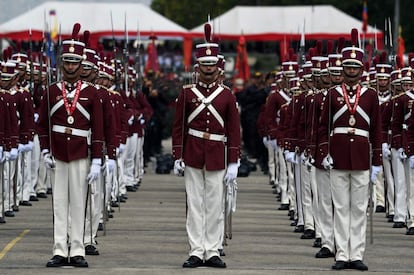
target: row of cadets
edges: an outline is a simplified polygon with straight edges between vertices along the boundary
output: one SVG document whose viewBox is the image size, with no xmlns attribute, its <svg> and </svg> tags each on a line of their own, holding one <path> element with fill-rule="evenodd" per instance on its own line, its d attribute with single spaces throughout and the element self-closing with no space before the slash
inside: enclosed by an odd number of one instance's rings
<svg viewBox="0 0 414 275">
<path fill-rule="evenodd" d="M 18 207 L 19 199 L 17 198 L 18 178 L 18 168 L 17 170 L 19 152 L 30 151 L 30 146 L 28 143 L 30 133 L 28 129 L 29 123 L 27 116 L 22 116 L 21 92 L 20 94 L 17 84 L 19 79 L 19 72 L 15 62 L 11 62 L 11 48 L 4 50 L 3 55 L 4 63 L 2 63 L 2 80 L 0 84 L 2 91 L 3 99 L 6 103 L 7 108 L 10 114 L 10 122 L 8 126 L 13 128 L 13 136 L 10 138 L 13 143 L 9 145 L 6 155 L 9 161 L 5 162 L 3 173 L 5 189 L 4 190 L 4 208 L 6 217 L 14 217 L 15 215 L 14 211 L 18 211 Z M 26 144 L 22 143 L 22 138 L 25 137 Z M 25 196 L 29 196 L 29 192 L 25 192 Z M 21 193 L 21 189 L 18 190 L 19 196 Z M 30 120 L 33 121 L 33 114 Z"/>
<path fill-rule="evenodd" d="M 2 183 L 1 186 L 1 202 L 0 223 L 5 223 L 5 217 L 14 217 L 14 213 L 12 209 L 13 187 L 11 180 L 10 173 L 13 166 L 14 166 L 18 156 L 18 122 L 16 105 L 14 97 L 10 95 L 9 89 L 13 86 L 13 82 L 15 82 L 17 77 L 16 65 L 12 62 L 8 62 L 7 54 L 3 56 L 4 61 L 0 65 L 1 69 L 0 94 L 0 112 L 3 118 L 0 123 L 0 159 Z"/>
<path fill-rule="evenodd" d="M 46 267 L 58 267 L 68 265 L 79 267 L 89 267 L 85 259 L 84 236 L 84 225 L 88 191 L 95 183 L 101 170 L 104 138 L 102 105 L 99 99 L 96 88 L 80 79 L 82 68 L 81 62 L 83 58 L 85 43 L 78 41 L 78 35 L 81 25 L 77 23 L 73 27 L 72 38 L 62 42 L 62 81 L 51 84 L 42 100 L 39 115 L 39 136 L 43 160 L 48 169 L 51 169 L 54 224 L 54 234 L 53 257 L 47 262 Z"/>
<path fill-rule="evenodd" d="M 136 77 L 136 73 L 132 66 L 127 67 L 129 68 L 124 68 L 124 74 L 128 74 L 128 86 L 121 92 L 128 112 L 128 136 L 126 144 L 124 166 L 125 164 L 125 175 L 124 179 L 126 183 L 126 190 L 132 192 L 136 192 L 142 180 L 144 168 L 143 152 L 144 134 L 145 125 L 152 115 L 153 111 L 144 94 L 140 91 L 136 91 L 134 87 L 134 82 Z M 123 197 L 127 197 L 125 193 Z"/>
<path fill-rule="evenodd" d="M 89 190 L 88 199 L 92 200 L 87 205 L 87 211 L 85 219 L 85 223 L 84 242 L 86 255 L 99 255 L 99 251 L 96 247 L 97 244 L 96 239 L 98 228 L 103 226 L 103 219 L 105 218 L 102 211 L 106 211 L 105 204 L 105 198 L 108 194 L 106 191 L 106 185 L 104 173 L 111 174 L 115 167 L 116 154 L 115 127 L 114 111 L 108 90 L 96 84 L 98 76 L 98 57 L 95 50 L 89 48 L 89 31 L 85 31 L 83 35 L 83 40 L 85 47 L 82 62 L 82 71 L 80 76 L 83 81 L 96 88 L 99 99 L 102 104 L 103 114 L 104 144 L 104 158 L 102 161 L 103 170 L 97 178 L 95 183 L 93 193 L 91 187 Z"/>
<path fill-rule="evenodd" d="M 414 204 L 413 191 L 414 174 L 412 169 L 410 169 L 410 162 L 407 156 L 412 154 L 412 150 L 409 144 L 409 137 L 408 124 L 411 116 L 411 111 L 414 98 L 412 75 L 412 68 L 408 67 L 400 68 L 402 93 L 399 94 L 399 96 L 395 98 L 393 106 L 393 112 L 391 124 L 391 131 L 392 137 L 391 148 L 395 148 L 395 152 L 399 159 L 399 162 L 396 167 L 397 171 L 394 177 L 395 183 L 395 192 L 397 199 L 401 196 L 400 200 L 395 200 L 395 207 L 394 226 L 399 227 L 407 227 L 407 234 L 412 235 L 414 234 Z M 400 221 L 397 220 L 399 217 Z"/>
</svg>

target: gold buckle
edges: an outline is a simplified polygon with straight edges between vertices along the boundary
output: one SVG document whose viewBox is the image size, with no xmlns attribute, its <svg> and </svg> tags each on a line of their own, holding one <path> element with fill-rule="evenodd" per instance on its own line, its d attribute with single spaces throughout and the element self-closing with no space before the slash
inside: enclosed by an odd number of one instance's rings
<svg viewBox="0 0 414 275">
<path fill-rule="evenodd" d="M 203 139 L 205 139 L 209 140 L 210 138 L 210 133 L 204 132 L 203 135 Z"/>
<path fill-rule="evenodd" d="M 72 134 L 72 129 L 70 128 L 65 128 L 65 129 L 64 133 L 70 135 Z"/>
<path fill-rule="evenodd" d="M 355 134 L 356 129 L 354 128 L 348 128 L 348 134 Z"/>
</svg>

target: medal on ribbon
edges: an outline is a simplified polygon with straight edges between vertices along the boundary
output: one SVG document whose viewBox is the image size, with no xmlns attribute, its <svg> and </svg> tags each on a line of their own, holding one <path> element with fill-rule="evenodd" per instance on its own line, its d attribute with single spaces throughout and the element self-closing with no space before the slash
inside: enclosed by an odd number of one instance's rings
<svg viewBox="0 0 414 275">
<path fill-rule="evenodd" d="M 348 122 L 351 127 L 355 126 L 356 122 L 355 114 L 357 109 L 360 97 L 360 87 L 358 84 L 356 92 L 356 98 L 354 103 L 353 106 L 351 106 L 349 96 L 344 84 L 342 84 L 342 88 L 344 95 L 344 100 L 348 108 L 348 110 L 350 114 L 349 120 Z"/>
<path fill-rule="evenodd" d="M 68 115 L 67 119 L 67 123 L 71 125 L 76 121 L 72 115 L 75 109 L 76 109 L 76 105 L 78 101 L 81 87 L 82 84 L 81 81 L 78 81 L 78 83 L 76 87 L 75 94 L 73 99 L 70 104 L 66 93 L 65 84 L 66 83 L 62 82 L 62 96 L 64 103 L 64 105 Z"/>
</svg>

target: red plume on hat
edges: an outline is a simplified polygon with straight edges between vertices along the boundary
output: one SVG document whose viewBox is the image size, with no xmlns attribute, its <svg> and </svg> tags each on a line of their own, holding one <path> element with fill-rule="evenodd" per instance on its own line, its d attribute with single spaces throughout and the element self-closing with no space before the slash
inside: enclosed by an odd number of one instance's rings
<svg viewBox="0 0 414 275">
<path fill-rule="evenodd" d="M 387 55 L 386 51 L 383 51 L 381 54 L 380 62 L 384 64 L 388 63 L 387 60 Z"/>
<path fill-rule="evenodd" d="M 358 47 L 358 30 L 355 28 L 354 27 L 351 31 L 351 40 L 352 46 Z"/>
<path fill-rule="evenodd" d="M 403 64 L 400 56 L 396 56 L 396 60 L 395 65 L 396 63 L 396 68 L 394 69 L 401 69 L 405 66 Z"/>
<path fill-rule="evenodd" d="M 309 48 L 308 53 L 309 51 L 309 60 L 311 60 L 311 58 L 315 56 L 315 48 Z"/>
<path fill-rule="evenodd" d="M 85 30 L 83 34 L 83 39 L 82 39 L 85 44 L 85 47 L 88 47 L 89 43 L 90 36 L 90 32 L 87 30 Z"/>
<path fill-rule="evenodd" d="M 288 60 L 290 61 L 294 61 L 293 57 L 294 53 L 294 49 L 293 48 L 289 48 L 288 51 L 288 57 L 289 55 Z"/>
<path fill-rule="evenodd" d="M 333 51 L 334 45 L 334 44 L 332 40 L 328 40 L 327 45 L 327 53 L 328 55 L 334 53 Z"/>
<path fill-rule="evenodd" d="M 21 52 L 21 41 L 17 41 L 16 44 L 16 52 L 19 53 Z"/>
<path fill-rule="evenodd" d="M 373 67 L 377 67 L 376 66 L 380 61 L 380 56 L 378 55 L 376 56 L 374 56 L 372 60 L 373 66 Z"/>
<path fill-rule="evenodd" d="M 369 72 L 370 68 L 370 63 L 369 62 L 365 62 L 364 65 L 364 71 Z"/>
<path fill-rule="evenodd" d="M 77 40 L 78 38 L 78 36 L 81 26 L 79 23 L 75 23 L 73 27 L 72 34 L 72 39 Z"/>
<path fill-rule="evenodd" d="M 341 53 L 342 50 L 345 44 L 345 39 L 344 37 L 340 37 L 338 40 L 337 51 L 337 53 Z"/>
<path fill-rule="evenodd" d="M 412 59 L 414 58 L 414 53 L 409 53 L 408 56 L 408 63 L 410 64 Z"/>
<path fill-rule="evenodd" d="M 212 30 L 211 25 L 209 23 L 205 23 L 204 27 L 205 41 L 208 43 L 212 42 L 211 32 Z"/>
</svg>

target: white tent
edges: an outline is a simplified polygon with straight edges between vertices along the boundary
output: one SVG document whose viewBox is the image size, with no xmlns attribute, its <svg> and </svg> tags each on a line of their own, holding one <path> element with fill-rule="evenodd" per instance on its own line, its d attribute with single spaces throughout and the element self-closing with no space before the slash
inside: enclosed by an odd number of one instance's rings
<svg viewBox="0 0 414 275">
<path fill-rule="evenodd" d="M 33 40 L 40 40 L 47 25 L 50 31 L 57 31 L 60 25 L 60 32 L 63 38 L 70 36 L 73 25 L 77 22 L 81 24 L 81 34 L 85 30 L 91 31 L 91 44 L 96 43 L 99 38 L 104 36 L 108 37 L 112 37 L 111 14 L 112 12 L 113 26 L 115 36 L 125 36 L 125 21 L 128 32 L 129 39 L 135 39 L 138 27 L 142 36 L 148 36 L 153 33 L 158 37 L 182 39 L 188 32 L 186 29 L 157 13 L 144 4 L 124 3 L 70 2 L 47 2 L 1 25 L 0 26 L 0 37 L 6 37 L 10 39 L 23 40 L 29 40 L 29 31 L 31 28 Z"/>
<path fill-rule="evenodd" d="M 356 28 L 360 30 L 362 26 L 362 22 L 354 18 L 330 5 L 316 5 L 313 6 L 237 6 L 216 18 L 212 23 L 214 31 L 222 39 L 238 39 L 242 33 L 246 40 L 266 40 L 270 41 L 299 40 L 304 25 L 305 38 L 314 40 L 321 39 L 337 39 L 342 36 L 346 38 L 350 37 L 351 28 Z M 381 43 L 383 35 L 381 31 L 369 26 L 365 38 L 372 38 L 376 37 Z M 193 37 L 203 37 L 203 24 L 191 30 Z"/>
</svg>

